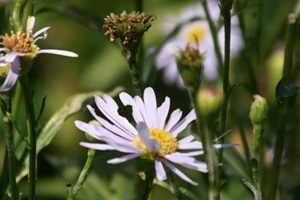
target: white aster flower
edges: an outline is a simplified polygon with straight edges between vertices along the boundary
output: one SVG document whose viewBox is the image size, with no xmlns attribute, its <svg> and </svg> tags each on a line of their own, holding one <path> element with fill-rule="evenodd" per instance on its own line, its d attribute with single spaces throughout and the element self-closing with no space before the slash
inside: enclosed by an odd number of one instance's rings
<svg viewBox="0 0 300 200">
<path fill-rule="evenodd" d="M 69 51 L 53 49 L 40 49 L 35 43 L 40 39 L 46 39 L 47 35 L 47 31 L 51 27 L 46 27 L 34 33 L 33 34 L 33 29 L 35 22 L 35 17 L 29 15 L 27 22 L 26 33 L 20 28 L 17 33 L 11 32 L 11 36 L 7 34 L 3 36 L 0 36 L 2 47 L 0 47 L 0 67 L 4 67 L 11 66 L 11 68 L 7 75 L 6 79 L 0 88 L 0 92 L 8 91 L 14 86 L 18 78 L 21 67 L 19 57 L 26 57 L 32 59 L 39 54 L 53 54 L 65 56 L 70 57 L 78 57 L 77 54 Z"/>
<path fill-rule="evenodd" d="M 199 3 L 183 9 L 183 11 L 179 17 L 173 15 L 166 20 L 169 25 L 163 25 L 164 34 L 167 35 L 171 33 L 176 26 L 183 24 L 178 33 L 167 42 L 162 48 L 158 54 L 155 62 L 158 69 L 163 69 L 166 82 L 170 84 L 177 83 L 180 87 L 184 87 L 179 73 L 176 64 L 174 57 L 177 53 L 188 45 L 192 45 L 194 47 L 199 49 L 201 53 L 205 53 L 204 70 L 204 77 L 209 80 L 215 80 L 218 76 L 218 61 L 216 56 L 212 37 L 208 23 L 205 18 L 205 12 Z M 238 25 L 238 21 L 237 17 L 232 17 L 231 54 L 234 58 L 243 46 L 241 35 Z M 216 23 L 220 16 L 220 12 L 217 1 L 211 0 L 207 1 L 209 10 L 212 15 L 211 17 Z M 219 27 L 218 36 L 221 52 L 223 55 L 224 43 L 224 27 Z M 191 21 L 191 19 L 199 18 L 200 19 Z"/>
<path fill-rule="evenodd" d="M 195 156 L 203 154 L 202 143 L 194 140 L 192 134 L 179 140 L 178 135 L 196 118 L 194 109 L 187 116 L 180 120 L 182 112 L 179 108 L 172 112 L 167 121 L 170 105 L 170 100 L 167 96 L 164 101 L 158 108 L 155 94 L 152 88 L 146 88 L 144 92 L 143 99 L 137 95 L 133 98 L 125 92 L 120 93 L 119 97 L 124 106 L 128 105 L 132 107 L 132 115 L 135 122 L 135 126 L 130 123 L 127 119 L 119 115 L 118 110 L 118 106 L 114 100 L 109 95 L 104 95 L 103 97 L 95 96 L 95 101 L 98 108 L 106 118 L 105 119 L 97 115 L 95 109 L 90 106 L 87 107 L 93 116 L 101 125 L 93 123 L 89 124 L 81 121 L 75 121 L 75 125 L 81 130 L 104 143 L 93 143 L 81 142 L 80 144 L 85 147 L 104 151 L 109 150 L 113 150 L 125 153 L 126 155 L 106 161 L 111 164 L 121 163 L 138 157 L 153 161 L 156 173 L 156 178 L 161 181 L 166 180 L 166 174 L 165 167 L 167 167 L 182 179 L 194 185 L 198 185 L 177 168 L 175 165 L 180 165 L 187 168 L 203 172 L 207 172 L 207 163 L 196 160 Z M 229 146 L 227 145 L 214 145 L 215 148 L 219 148 Z"/>
</svg>

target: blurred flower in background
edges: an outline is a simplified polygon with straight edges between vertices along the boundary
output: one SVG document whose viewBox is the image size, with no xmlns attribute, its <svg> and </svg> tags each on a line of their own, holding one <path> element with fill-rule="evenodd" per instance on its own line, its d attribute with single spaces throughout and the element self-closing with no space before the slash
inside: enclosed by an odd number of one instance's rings
<svg viewBox="0 0 300 200">
<path fill-rule="evenodd" d="M 164 44 L 156 58 L 156 65 L 158 69 L 163 69 L 165 81 L 170 84 L 177 83 L 179 87 L 183 87 L 182 81 L 178 72 L 174 58 L 178 51 L 184 49 L 188 44 L 200 49 L 200 52 L 205 54 L 204 69 L 204 77 L 209 80 L 216 80 L 218 77 L 218 61 L 215 52 L 214 45 L 209 25 L 206 19 L 204 10 L 201 4 L 196 4 L 185 8 L 179 16 L 171 15 L 167 16 L 167 21 L 162 25 L 163 34 L 168 35 L 175 30 L 176 27 L 180 26 L 179 31 Z M 219 27 L 218 20 L 220 17 L 220 11 L 218 6 L 218 2 L 213 0 L 214 1 L 208 1 L 208 8 L 211 14 L 212 19 L 218 29 L 218 40 L 222 55 L 223 54 L 224 44 L 224 26 Z M 243 46 L 241 35 L 238 25 L 238 21 L 237 17 L 232 17 L 231 54 L 234 58 Z"/>
<path fill-rule="evenodd" d="M 2 6 L 10 2 L 10 0 L 0 0 L 0 6 Z"/>
</svg>

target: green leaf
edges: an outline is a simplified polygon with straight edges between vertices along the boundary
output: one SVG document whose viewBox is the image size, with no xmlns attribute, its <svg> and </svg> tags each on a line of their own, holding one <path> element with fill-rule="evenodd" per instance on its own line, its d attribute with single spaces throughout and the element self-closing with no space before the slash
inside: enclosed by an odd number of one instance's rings
<svg viewBox="0 0 300 200">
<path fill-rule="evenodd" d="M 101 96 L 104 94 L 102 92 L 96 91 L 96 92 L 77 94 L 69 98 L 63 106 L 63 107 L 56 112 L 50 119 L 43 128 L 37 139 L 37 154 L 52 141 L 56 134 L 62 126 L 65 121 L 68 117 L 72 115 L 80 112 L 86 109 L 86 106 L 93 103 L 95 94 L 96 95 Z M 19 180 L 27 174 L 27 171 L 24 165 L 19 172 L 18 180 Z M 111 96 L 114 96 L 120 92 L 122 88 L 116 88 L 115 90 L 108 94 Z M 25 163 L 27 166 L 29 157 L 28 153 L 27 151 L 27 155 L 25 157 Z"/>
<path fill-rule="evenodd" d="M 278 83 L 276 87 L 276 96 L 277 100 L 281 105 L 283 98 L 287 98 L 295 96 L 300 88 L 300 87 L 296 87 L 289 83 L 288 79 L 285 77 L 283 77 Z"/>
<path fill-rule="evenodd" d="M 76 22 L 84 26 L 93 31 L 99 32 L 103 32 L 104 34 L 104 31 L 102 27 L 103 23 L 103 19 L 94 14 L 91 13 L 83 10 L 69 3 L 63 2 L 64 3 L 60 3 L 53 5 L 55 6 L 50 6 L 44 7 L 38 10 L 36 14 L 39 14 L 45 12 L 55 12 Z"/>
</svg>

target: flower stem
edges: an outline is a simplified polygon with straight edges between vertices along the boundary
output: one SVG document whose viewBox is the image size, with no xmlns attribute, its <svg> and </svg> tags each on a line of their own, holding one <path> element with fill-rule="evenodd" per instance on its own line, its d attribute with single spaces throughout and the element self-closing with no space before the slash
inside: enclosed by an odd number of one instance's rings
<svg viewBox="0 0 300 200">
<path fill-rule="evenodd" d="M 6 115 L 11 113 L 11 94 L 6 93 L 3 95 L 3 99 L 5 103 L 6 109 L 4 114 L 3 120 L 7 128 L 6 131 L 6 145 L 8 168 L 9 183 L 11 192 L 11 198 L 15 200 L 19 199 L 19 193 L 16 181 L 16 173 L 15 158 L 16 160 L 15 153 L 14 139 L 13 130 L 13 125 L 11 121 L 8 117 L 9 116 Z M 6 186 L 2 186 L 0 187 L 4 187 Z"/>
<path fill-rule="evenodd" d="M 95 150 L 93 149 L 89 149 L 87 155 L 87 159 L 84 166 L 74 187 L 71 187 L 71 185 L 67 185 L 67 200 L 74 200 L 78 192 L 82 187 L 88 175 L 89 170 L 91 166 L 95 154 Z"/>
<path fill-rule="evenodd" d="M 140 83 L 139 78 L 138 68 L 136 60 L 136 51 L 128 53 L 129 55 L 126 56 L 129 67 L 129 70 L 131 78 L 132 83 L 134 87 L 135 91 L 137 95 L 141 95 L 141 87 Z"/>
<path fill-rule="evenodd" d="M 154 164 L 152 161 L 149 161 L 143 160 L 143 164 L 145 168 L 145 172 L 146 178 L 145 176 L 145 181 L 143 181 L 142 189 L 140 191 L 136 200 L 147 200 L 151 191 L 153 187 L 153 181 L 155 177 L 155 173 Z M 140 186 L 139 188 L 141 188 Z"/>
<path fill-rule="evenodd" d="M 226 128 L 227 115 L 227 111 L 230 89 L 229 91 L 230 86 L 229 81 L 230 61 L 230 54 L 231 24 L 231 15 L 230 11 L 233 3 L 232 0 L 221 0 L 221 13 L 224 19 L 225 38 L 224 59 L 224 64 L 223 85 L 223 91 L 224 97 L 222 105 L 220 118 L 220 122 L 219 126 L 220 134 L 224 133 Z M 219 161 L 223 160 L 222 159 L 223 151 L 224 150 L 220 149 L 219 157 Z M 221 139 L 222 142 L 225 139 Z"/>
<path fill-rule="evenodd" d="M 208 22 L 210 29 L 214 45 L 214 49 L 216 54 L 219 66 L 219 69 L 223 70 L 223 65 L 222 56 L 218 40 L 218 32 L 216 27 L 209 12 L 207 5 L 207 0 L 203 0 L 205 1 L 202 1 L 202 4 L 205 12 L 206 18 Z"/>
<path fill-rule="evenodd" d="M 216 166 L 215 161 L 215 152 L 213 151 L 212 144 L 212 134 L 209 133 L 209 129 L 205 120 L 201 113 L 201 111 L 197 103 L 197 97 L 196 90 L 188 87 L 188 91 L 191 102 L 195 110 L 197 118 L 196 118 L 198 129 L 203 146 L 204 153 L 206 161 L 208 167 L 209 185 L 209 200 L 215 200 L 219 199 L 218 189 L 217 185 L 218 187 L 216 176 L 218 169 Z"/>
<path fill-rule="evenodd" d="M 29 150 L 29 171 L 28 175 L 29 179 L 29 197 L 28 195 L 29 200 L 34 200 L 35 198 L 36 184 L 36 142 L 35 121 L 35 115 L 33 103 L 32 98 L 32 92 L 29 85 L 28 77 L 29 76 L 25 75 L 19 78 L 21 84 L 25 101 L 26 113 L 26 119 L 28 136 L 29 144 L 28 148 Z"/>
<path fill-rule="evenodd" d="M 175 195 L 177 199 L 178 200 L 182 200 L 184 199 L 181 190 L 180 192 L 180 188 L 179 188 L 174 176 L 174 175 L 169 169 L 165 170 L 167 171 L 167 176 L 169 177 L 170 181 L 170 185 L 172 189 L 172 190 Z"/>
<path fill-rule="evenodd" d="M 284 146 L 287 122 L 287 118 L 292 105 L 293 97 L 287 97 L 283 103 L 280 108 L 279 119 L 279 123 L 277 135 L 274 152 L 274 157 L 272 165 L 272 170 L 270 176 L 270 183 L 267 199 L 271 200 L 275 199 L 277 189 L 278 179 L 280 173 L 280 169 L 282 154 Z M 298 16 L 292 13 L 288 17 L 288 24 L 286 42 L 284 62 L 283 78 L 287 78 L 288 82 L 290 82 L 292 77 L 293 58 L 293 54 L 294 50 L 293 47 L 295 42 L 294 40 L 296 24 L 296 20 Z M 298 11 L 295 13 L 298 14 Z M 299 6 L 299 1 L 298 4 Z"/>
</svg>

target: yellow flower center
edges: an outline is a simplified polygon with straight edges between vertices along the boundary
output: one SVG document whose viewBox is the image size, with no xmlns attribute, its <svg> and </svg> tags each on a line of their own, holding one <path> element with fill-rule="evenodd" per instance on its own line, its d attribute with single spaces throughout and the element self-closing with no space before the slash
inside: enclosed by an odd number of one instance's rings
<svg viewBox="0 0 300 200">
<path fill-rule="evenodd" d="M 14 51 L 14 52 L 30 54 L 34 57 L 39 49 L 35 44 L 34 41 L 33 34 L 31 33 L 27 34 L 23 32 L 24 31 L 20 28 L 17 33 L 11 32 L 11 35 L 5 34 L 5 36 L 1 35 L 0 38 L 0 40 L 2 40 L 0 44 L 3 44 L 6 49 L 10 52 Z"/>
<path fill-rule="evenodd" d="M 157 152 L 153 152 L 146 147 L 142 141 L 139 135 L 135 136 L 134 140 L 133 141 L 133 145 L 140 149 L 145 151 L 141 156 L 141 158 L 149 160 L 155 160 L 157 157 L 162 158 L 167 154 L 175 153 L 178 147 L 178 143 L 177 139 L 173 137 L 170 133 L 163 130 L 157 129 L 150 129 L 149 132 L 150 132 L 150 136 L 158 142 L 160 146 L 158 151 Z"/>
<path fill-rule="evenodd" d="M 207 30 L 205 25 L 198 22 L 196 23 L 192 23 L 184 27 L 182 34 L 183 34 L 183 38 L 187 41 L 187 43 L 198 45 L 204 39 L 207 34 Z"/>
</svg>

